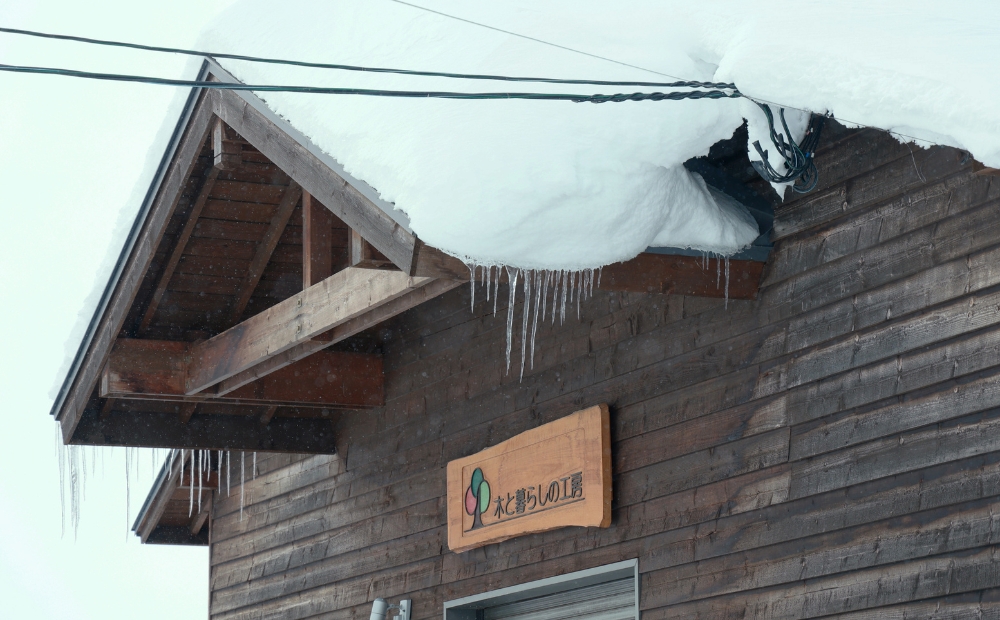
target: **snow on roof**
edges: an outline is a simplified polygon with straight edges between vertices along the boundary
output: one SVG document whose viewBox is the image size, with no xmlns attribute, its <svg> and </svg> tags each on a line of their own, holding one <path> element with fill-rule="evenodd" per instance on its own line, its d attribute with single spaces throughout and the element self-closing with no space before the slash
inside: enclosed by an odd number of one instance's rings
<svg viewBox="0 0 1000 620">
<path fill-rule="evenodd" d="M 843 121 L 873 125 L 928 141 L 967 149 L 987 165 L 1000 166 L 1000 117 L 993 112 L 1000 86 L 983 78 L 997 73 L 1000 39 L 989 31 L 1000 19 L 1000 2 L 937 3 L 905 0 L 877 3 L 840 0 L 789 5 L 739 0 L 693 3 L 688 0 L 621 0 L 615 3 L 568 0 L 477 3 L 455 0 L 418 0 L 424 7 L 537 39 L 520 37 L 390 0 L 313 1 L 277 5 L 265 0 L 239 0 L 202 35 L 201 47 L 247 54 L 349 64 L 457 72 L 616 80 L 669 81 L 673 79 L 734 82 L 744 94 L 798 108 L 832 113 Z M 412 230 L 428 244 L 480 264 L 504 264 L 526 268 L 580 269 L 631 258 L 649 246 L 675 246 L 729 254 L 750 243 L 758 233 L 750 216 L 713 200 L 700 179 L 680 166 L 687 159 L 701 155 L 749 119 L 752 140 L 764 137 L 762 113 L 747 99 L 610 103 L 422 100 L 278 93 L 261 93 L 269 106 L 408 216 Z M 518 91 L 606 93 L 641 89 L 474 82 L 296 68 L 225 60 L 221 64 L 244 82 L 421 90 Z M 792 112 L 789 121 L 801 131 L 808 115 Z"/>
</svg>

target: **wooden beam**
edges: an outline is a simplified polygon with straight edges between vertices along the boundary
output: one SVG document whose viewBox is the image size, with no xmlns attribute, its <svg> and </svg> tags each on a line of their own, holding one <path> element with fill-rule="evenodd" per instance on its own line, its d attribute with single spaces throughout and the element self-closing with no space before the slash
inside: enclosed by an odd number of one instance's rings
<svg viewBox="0 0 1000 620">
<path fill-rule="evenodd" d="M 140 332 L 148 328 L 165 293 L 176 268 L 197 225 L 198 221 L 220 171 L 219 167 L 213 167 L 207 171 L 198 195 L 193 204 L 187 220 L 175 243 L 172 251 L 165 265 L 149 304 L 144 314 L 139 327 Z"/>
<path fill-rule="evenodd" d="M 182 424 L 188 423 L 196 411 L 199 403 L 197 402 L 188 402 L 182 406 L 178 415 L 179 419 Z"/>
<path fill-rule="evenodd" d="M 157 527 L 161 518 L 172 498 L 175 490 L 179 486 L 180 478 L 180 461 L 182 457 L 180 452 L 176 452 L 171 462 L 171 467 L 163 479 L 158 480 L 158 483 L 151 492 L 152 500 L 142 515 L 142 519 L 135 529 L 135 533 L 139 536 L 143 543 L 147 542 L 151 534 Z"/>
<path fill-rule="evenodd" d="M 101 377 L 99 393 L 125 399 L 178 401 L 184 403 L 179 414 L 180 423 L 187 423 L 200 402 L 214 401 L 254 405 L 275 405 L 330 408 L 369 408 L 384 404 L 382 360 L 378 355 L 336 351 L 323 351 L 273 372 L 224 395 L 206 393 L 190 396 L 185 394 L 184 388 L 193 345 L 182 342 L 150 340 L 120 339 L 116 344 Z"/>
<path fill-rule="evenodd" d="M 373 202 L 317 157 L 306 146 L 298 142 L 240 95 L 232 91 L 218 90 L 208 93 L 214 112 L 277 166 L 288 173 L 307 191 L 351 228 L 357 230 L 374 246 L 405 273 L 411 271 L 416 238 Z"/>
<path fill-rule="evenodd" d="M 204 526 L 210 514 L 212 508 L 214 493 L 210 489 L 204 501 L 202 501 L 201 508 L 198 513 L 193 516 L 190 526 L 190 533 L 193 535 L 197 535 Z"/>
<path fill-rule="evenodd" d="M 347 268 L 206 341 L 192 347 L 185 392 L 191 396 L 265 361 L 344 323 L 371 311 L 413 290 L 431 284 L 430 278 L 414 278 L 400 272 Z"/>
<path fill-rule="evenodd" d="M 606 266 L 601 271 L 600 280 L 596 288 L 610 291 L 645 292 L 721 298 L 727 296 L 731 299 L 752 299 L 756 297 L 763 271 L 764 263 L 746 260 L 729 260 L 727 268 L 725 261 L 717 264 L 718 259 L 710 259 L 706 268 L 706 261 L 699 257 L 644 253 L 631 260 Z M 727 286 L 726 269 L 729 273 Z"/>
<path fill-rule="evenodd" d="M 392 262 L 387 260 L 369 243 L 363 238 L 359 232 L 349 228 L 348 242 L 348 246 L 349 265 L 355 267 L 381 269 L 395 269 L 396 267 Z"/>
<path fill-rule="evenodd" d="M 312 198 L 308 192 L 303 192 L 302 199 L 303 230 L 302 235 L 303 285 L 303 290 L 331 276 L 333 272 L 333 263 L 332 240 L 334 217 L 332 213 Z"/>
<path fill-rule="evenodd" d="M 187 424 L 181 424 L 174 412 L 155 413 L 115 410 L 105 419 L 101 420 L 96 409 L 86 408 L 70 443 L 81 445 L 91 445 L 199 449 L 218 449 L 299 453 L 332 454 L 336 452 L 336 443 L 331 420 L 321 417 L 276 417 L 266 426 L 260 426 L 259 412 L 254 415 L 208 415 L 196 416 Z"/>
<path fill-rule="evenodd" d="M 329 331 L 307 341 L 297 344 L 285 351 L 218 383 L 213 389 L 215 395 L 225 395 L 249 383 L 307 357 L 335 343 L 361 332 L 462 284 L 461 282 L 450 280 L 433 280 L 428 284 L 403 295 L 363 314 L 338 325 Z"/>
<path fill-rule="evenodd" d="M 158 244 L 176 208 L 183 190 L 208 135 L 212 119 L 211 105 L 204 93 L 195 101 L 191 115 L 149 207 L 148 215 L 143 218 L 141 228 L 110 294 L 106 308 L 101 314 L 90 341 L 82 356 L 76 373 L 59 408 L 55 413 L 61 425 L 64 441 L 70 442 L 79 423 L 112 346 L 120 331 L 143 278 L 148 270 Z"/>
<path fill-rule="evenodd" d="M 443 278 L 461 281 L 468 281 L 471 276 L 469 267 L 460 260 L 418 240 L 416 244 L 415 253 L 411 275 L 426 277 Z"/>
<path fill-rule="evenodd" d="M 229 324 L 233 324 L 239 321 L 271 258 L 275 249 L 302 194 L 301 186 L 290 180 L 290 184 L 283 194 L 280 202 L 272 217 L 263 239 L 258 245 L 251 263 L 240 289 L 240 293 L 229 312 Z"/>
<path fill-rule="evenodd" d="M 273 405 L 268 407 L 264 414 L 261 417 L 260 422 L 262 426 L 267 426 L 271 421 L 275 415 L 279 406 Z"/>
<path fill-rule="evenodd" d="M 1000 176 L 1000 169 L 987 167 L 983 164 L 973 159 L 972 164 L 972 170 L 976 175 L 985 176 Z"/>
<path fill-rule="evenodd" d="M 214 167 L 220 170 L 236 170 L 242 163 L 242 144 L 234 139 L 234 133 L 221 119 L 217 119 L 213 128 L 212 136 Z"/>
</svg>

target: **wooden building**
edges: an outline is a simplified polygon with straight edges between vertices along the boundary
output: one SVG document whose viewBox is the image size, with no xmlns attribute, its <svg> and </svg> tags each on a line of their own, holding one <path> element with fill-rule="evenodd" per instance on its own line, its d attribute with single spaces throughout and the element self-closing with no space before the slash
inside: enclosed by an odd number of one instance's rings
<svg viewBox="0 0 1000 620">
<path fill-rule="evenodd" d="M 966 153 L 950 148 L 915 149 L 880 131 L 827 124 L 816 158 L 820 179 L 816 190 L 780 203 L 749 167 L 741 132 L 697 163 L 715 188 L 755 209 L 761 223 L 773 221 L 766 261 L 732 260 L 728 301 L 701 258 L 652 252 L 605 270 L 599 287 L 564 324 L 543 321 L 538 328 L 533 368 L 506 370 L 507 317 L 480 298 L 470 311 L 469 269 L 416 239 L 375 195 L 250 94 L 194 92 L 54 411 L 67 443 L 167 447 L 229 451 L 230 459 L 257 451 L 256 470 L 238 491 L 230 461 L 212 453 L 201 509 L 189 514 L 191 464 L 182 479 L 179 458 L 160 474 L 135 527 L 144 541 L 210 546 L 212 619 L 368 618 L 374 599 L 412 600 L 411 618 L 696 618 L 1000 618 L 1000 182 Z M 610 527 L 562 527 L 456 553 L 448 549 L 446 464 L 588 407 L 605 403 L 610 407 L 612 500 Z M 213 63 L 202 76 L 232 79 Z"/>
</svg>

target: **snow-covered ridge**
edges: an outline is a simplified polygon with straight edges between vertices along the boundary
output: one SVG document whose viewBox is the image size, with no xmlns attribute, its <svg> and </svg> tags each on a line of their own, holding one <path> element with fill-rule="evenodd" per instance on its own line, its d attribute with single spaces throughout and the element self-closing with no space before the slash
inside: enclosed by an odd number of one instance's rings
<svg viewBox="0 0 1000 620">
<path fill-rule="evenodd" d="M 472 3 L 455 0 L 419 0 L 422 6 L 654 71 L 644 71 L 441 16 L 387 0 L 289 3 L 277 14 L 272 2 L 242 0 L 234 5 L 202 36 L 201 47 L 257 55 L 365 65 L 459 72 L 625 80 L 670 80 L 664 74 L 692 80 L 733 81 L 747 95 L 896 131 L 925 140 L 966 148 L 986 164 L 1000 165 L 1000 120 L 992 111 L 1000 86 L 980 78 L 995 73 L 1000 47 L 989 26 L 1000 22 L 1000 3 L 859 2 L 836 0 L 782 7 L 769 3 L 726 0 L 703 2 L 635 0 L 613 3 L 575 1 Z M 767 128 L 757 107 L 744 99 L 586 104 L 520 101 L 449 101 L 264 93 L 266 104 L 409 216 L 411 228 L 425 242 L 480 265 L 501 264 L 530 269 L 586 269 L 630 258 L 650 245 L 686 247 L 727 255 L 750 243 L 758 234 L 750 216 L 714 202 L 700 179 L 680 166 L 686 159 L 705 154 L 713 143 L 729 137 L 747 117 L 753 143 Z M 245 82 L 427 90 L 505 91 L 511 84 L 361 74 L 223 61 L 224 67 Z M 517 84 L 517 90 L 567 93 L 567 86 Z M 801 131 L 808 116 L 792 111 L 789 122 Z M 572 87 L 572 92 L 608 93 L 608 87 Z"/>
</svg>

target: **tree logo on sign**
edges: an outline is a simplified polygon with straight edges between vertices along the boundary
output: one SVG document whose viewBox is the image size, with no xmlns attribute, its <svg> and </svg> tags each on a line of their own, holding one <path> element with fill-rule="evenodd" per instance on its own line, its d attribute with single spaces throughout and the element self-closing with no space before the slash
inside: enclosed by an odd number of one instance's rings
<svg viewBox="0 0 1000 620">
<path fill-rule="evenodd" d="M 467 513 L 474 517 L 473 524 L 469 531 L 484 527 L 480 516 L 489 509 L 491 496 L 491 491 L 489 483 L 486 480 L 481 469 L 477 467 L 472 474 L 470 483 L 465 495 L 465 508 Z"/>
</svg>

